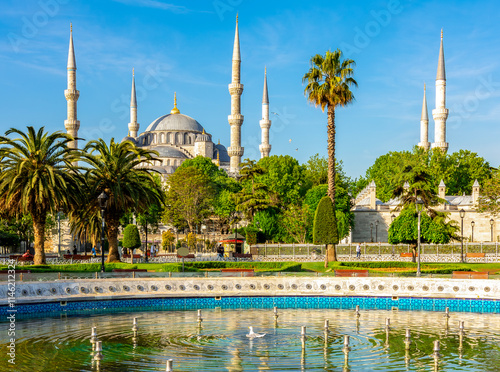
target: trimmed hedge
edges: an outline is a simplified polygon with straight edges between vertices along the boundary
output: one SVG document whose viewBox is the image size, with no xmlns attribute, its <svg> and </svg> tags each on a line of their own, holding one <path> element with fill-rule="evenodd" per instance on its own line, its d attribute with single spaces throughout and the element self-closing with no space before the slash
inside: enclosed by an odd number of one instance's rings
<svg viewBox="0 0 500 372">
<path fill-rule="evenodd" d="M 340 262 L 340 266 L 352 267 L 367 268 L 416 268 L 418 263 L 409 262 L 389 261 L 387 262 Z"/>
</svg>

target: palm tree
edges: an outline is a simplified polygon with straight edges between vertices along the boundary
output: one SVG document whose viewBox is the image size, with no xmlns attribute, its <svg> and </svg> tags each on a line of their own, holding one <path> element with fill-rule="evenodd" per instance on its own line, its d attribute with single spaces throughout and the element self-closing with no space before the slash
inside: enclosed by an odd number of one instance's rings
<svg viewBox="0 0 500 372">
<path fill-rule="evenodd" d="M 109 244 L 109 250 L 107 262 L 119 261 L 118 243 L 117 239 L 120 217 L 129 210 L 145 211 L 153 204 L 160 205 L 164 202 L 160 183 L 155 182 L 153 175 L 153 170 L 147 166 L 158 160 L 156 152 L 139 148 L 129 141 L 117 143 L 112 138 L 109 146 L 100 138 L 89 142 L 84 149 L 84 159 L 91 166 L 88 170 L 87 179 L 89 190 L 88 200 L 90 204 L 87 208 L 98 212 L 98 195 L 104 190 L 109 197 L 105 214 L 106 233 Z"/>
<path fill-rule="evenodd" d="M 327 125 L 328 161 L 328 196 L 331 198 L 335 212 L 335 135 L 335 110 L 337 106 L 344 107 L 351 103 L 355 99 L 350 89 L 352 85 L 357 87 L 357 82 L 352 78 L 354 71 L 355 62 L 350 59 L 342 59 L 343 55 L 340 48 L 333 52 L 327 51 L 325 56 L 318 54 L 311 58 L 311 66 L 308 72 L 303 76 L 303 83 L 307 83 L 305 90 L 305 94 L 308 100 L 316 106 L 321 106 L 322 112 L 327 108 L 328 121 Z M 331 256 L 332 260 L 336 260 L 335 246 L 327 251 Z"/>
<path fill-rule="evenodd" d="M 9 129 L 4 136 L 0 136 L 0 162 L 1 166 L 0 181 L 0 208 L 12 216 L 19 216 L 24 213 L 30 214 L 33 222 L 35 251 L 34 264 L 45 264 L 45 254 L 44 247 L 46 218 L 49 213 L 55 214 L 59 209 L 67 209 L 78 196 L 76 167 L 71 164 L 79 160 L 79 151 L 68 147 L 68 143 L 74 140 L 72 136 L 60 132 L 50 133 L 45 132 L 42 126 L 37 132 L 33 127 L 29 126 L 26 133 L 14 128 Z M 13 133 L 20 137 L 13 139 L 6 137 Z"/>
</svg>

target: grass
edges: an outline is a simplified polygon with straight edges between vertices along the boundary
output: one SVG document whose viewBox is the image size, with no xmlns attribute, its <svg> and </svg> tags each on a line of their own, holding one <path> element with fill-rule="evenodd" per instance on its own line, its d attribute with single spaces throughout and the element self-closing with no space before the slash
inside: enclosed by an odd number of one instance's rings
<svg viewBox="0 0 500 372">
<path fill-rule="evenodd" d="M 185 262 L 185 271 L 214 271 L 223 268 L 251 268 L 256 271 L 311 272 L 325 273 L 340 269 L 366 269 L 373 273 L 399 273 L 403 275 L 416 273 L 417 263 L 408 262 L 330 262 L 328 268 L 324 268 L 324 262 L 258 262 L 202 261 L 200 262 Z M 487 271 L 491 274 L 500 274 L 500 263 L 422 263 L 421 268 L 422 273 L 443 274 L 450 274 L 454 271 Z M 100 272 L 101 265 L 97 263 L 87 264 L 76 263 L 64 265 L 27 265 L 17 267 L 34 272 Z M 106 264 L 106 271 L 110 272 L 114 269 L 144 269 L 157 272 L 182 272 L 182 263 L 127 263 L 121 262 Z M 0 270 L 6 270 L 8 266 L 0 266 Z"/>
</svg>

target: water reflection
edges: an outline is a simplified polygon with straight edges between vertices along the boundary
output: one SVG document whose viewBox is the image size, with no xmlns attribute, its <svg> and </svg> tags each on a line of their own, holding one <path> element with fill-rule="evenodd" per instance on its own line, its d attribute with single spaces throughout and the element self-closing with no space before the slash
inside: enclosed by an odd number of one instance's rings
<svg viewBox="0 0 500 372">
<path fill-rule="evenodd" d="M 295 371 L 363 371 L 376 369 L 386 371 L 498 371 L 500 330 L 498 314 L 450 313 L 450 321 L 443 321 L 442 312 L 364 311 L 359 318 L 352 310 L 279 309 L 279 318 L 274 317 L 273 309 L 247 310 L 224 310 L 218 308 L 213 310 L 203 309 L 203 328 L 198 320 L 197 311 L 168 311 L 125 313 L 107 315 L 81 316 L 18 320 L 16 324 L 16 371 L 153 371 L 164 370 L 168 359 L 174 359 L 175 371 L 260 371 L 264 370 Z M 102 342 L 102 360 L 94 360 L 93 345 L 90 341 L 95 326 L 97 339 Z M 263 338 L 247 339 L 248 326 L 253 326 L 258 332 L 267 333 Z M 440 356 L 434 356 L 433 344 L 436 339 L 440 342 Z M 137 316 L 138 328 L 131 330 L 131 320 Z M 301 337 L 301 325 L 307 326 L 307 337 Z M 8 341 L 2 333 L 1 345 L 5 351 Z M 7 365 L 6 356 L 0 354 L 0 365 Z M 348 336 L 348 349 L 343 336 Z M 385 320 L 390 317 L 390 329 Z M 466 323 L 463 330 L 460 322 Z"/>
</svg>

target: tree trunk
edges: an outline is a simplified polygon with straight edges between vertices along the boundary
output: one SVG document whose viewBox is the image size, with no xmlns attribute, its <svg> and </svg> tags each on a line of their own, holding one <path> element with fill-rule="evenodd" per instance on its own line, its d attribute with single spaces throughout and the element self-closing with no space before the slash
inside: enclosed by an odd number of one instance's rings
<svg viewBox="0 0 500 372">
<path fill-rule="evenodd" d="M 34 264 L 37 265 L 46 264 L 46 259 L 44 250 L 45 226 L 45 222 L 46 216 L 32 216 L 34 233 L 34 243 L 35 247 Z"/>
<path fill-rule="evenodd" d="M 325 248 L 325 268 L 328 268 L 328 246 L 326 243 Z"/>
<path fill-rule="evenodd" d="M 412 262 L 416 262 L 417 249 L 417 245 L 412 244 L 411 249 L 412 247 Z"/>
<path fill-rule="evenodd" d="M 334 212 L 336 208 L 335 199 L 336 190 L 335 189 L 336 168 L 335 170 L 335 137 L 336 133 L 335 126 L 335 107 L 332 105 L 328 105 L 328 112 L 327 135 L 327 140 L 328 162 L 328 195 L 332 200 Z"/>
<path fill-rule="evenodd" d="M 117 241 L 119 221 L 118 220 L 110 219 L 106 225 L 107 229 L 107 236 L 109 248 L 108 256 L 106 262 L 110 263 L 111 262 L 120 261 L 120 255 L 118 249 L 118 241 Z M 104 249 L 104 247 L 101 248 Z"/>
</svg>

